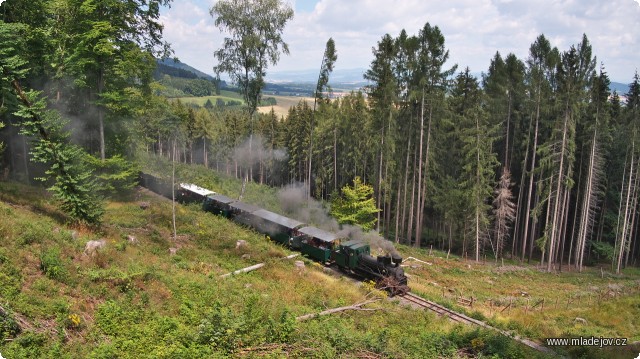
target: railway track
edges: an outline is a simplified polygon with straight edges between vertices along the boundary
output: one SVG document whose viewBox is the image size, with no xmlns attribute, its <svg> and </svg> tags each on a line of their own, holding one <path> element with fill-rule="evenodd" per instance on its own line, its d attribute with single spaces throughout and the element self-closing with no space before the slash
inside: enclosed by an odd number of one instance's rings
<svg viewBox="0 0 640 359">
<path fill-rule="evenodd" d="M 407 302 L 419 307 L 430 310 L 441 316 L 445 316 L 455 322 L 471 325 L 475 325 L 484 328 L 496 331 L 531 348 L 550 355 L 558 356 L 558 354 L 548 348 L 530 340 L 491 326 L 479 320 L 470 317 L 447 308 L 434 302 L 430 301 L 411 293 L 408 293 L 398 296 Z"/>
<path fill-rule="evenodd" d="M 479 321 L 462 314 L 449 309 L 443 306 L 433 302 L 420 297 L 411 293 L 407 293 L 401 297 L 407 301 L 415 305 L 432 311 L 438 314 L 438 315 L 445 316 L 452 320 L 456 322 L 468 324 L 475 324 L 477 325 Z M 485 323 L 479 322 L 483 324 Z"/>
</svg>

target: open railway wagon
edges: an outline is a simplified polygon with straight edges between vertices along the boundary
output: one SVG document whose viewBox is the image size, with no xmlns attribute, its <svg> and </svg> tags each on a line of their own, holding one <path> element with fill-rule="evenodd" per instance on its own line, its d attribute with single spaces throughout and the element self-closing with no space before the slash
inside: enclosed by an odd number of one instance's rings
<svg viewBox="0 0 640 359">
<path fill-rule="evenodd" d="M 331 262 L 332 258 L 332 252 L 336 249 L 340 242 L 340 238 L 336 234 L 322 230 L 318 228 L 310 226 L 299 228 L 300 235 L 292 240 L 292 247 L 295 248 L 299 246 L 299 250 L 311 258 L 320 262 L 325 263 Z"/>
</svg>

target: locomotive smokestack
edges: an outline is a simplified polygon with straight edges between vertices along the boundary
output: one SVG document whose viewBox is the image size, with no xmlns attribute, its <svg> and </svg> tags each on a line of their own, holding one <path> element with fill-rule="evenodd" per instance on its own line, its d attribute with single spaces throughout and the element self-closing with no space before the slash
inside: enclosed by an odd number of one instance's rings
<svg viewBox="0 0 640 359">
<path fill-rule="evenodd" d="M 401 256 L 396 253 L 394 253 L 391 255 L 392 261 L 396 267 L 400 265 L 402 263 L 403 259 Z"/>
</svg>

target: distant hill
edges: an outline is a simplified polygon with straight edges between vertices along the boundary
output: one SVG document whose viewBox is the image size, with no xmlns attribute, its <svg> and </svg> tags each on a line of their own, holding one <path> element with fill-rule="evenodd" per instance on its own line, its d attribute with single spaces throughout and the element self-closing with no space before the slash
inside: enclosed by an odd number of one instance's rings
<svg viewBox="0 0 640 359">
<path fill-rule="evenodd" d="M 284 71 L 271 72 L 267 74 L 266 79 L 267 82 L 276 83 L 307 83 L 316 84 L 318 77 L 319 69 L 308 69 L 310 70 Z M 334 86 L 337 84 L 366 84 L 366 80 L 364 80 L 363 75 L 366 70 L 361 68 L 356 68 L 354 69 L 337 69 L 332 72 L 330 76 L 330 83 Z"/>
<path fill-rule="evenodd" d="M 214 80 L 214 77 L 213 77 L 190 66 L 177 60 L 171 59 L 166 59 L 162 60 L 157 60 L 158 64 L 159 64 L 158 69 L 163 73 L 163 69 L 167 72 L 171 72 L 175 73 L 166 73 L 172 76 L 188 78 L 203 78 L 209 80 Z M 171 71 L 172 67 L 174 69 L 178 69 L 178 71 Z M 193 77 L 188 74 L 190 73 L 194 75 Z"/>
<path fill-rule="evenodd" d="M 311 69 L 307 70 L 301 70 L 269 72 L 266 77 L 267 83 L 267 88 L 272 91 L 284 90 L 279 88 L 283 84 L 296 84 L 300 85 L 309 84 L 315 84 L 317 80 L 319 70 Z M 215 80 L 212 76 L 196 69 L 178 60 L 170 59 L 158 60 L 158 71 L 174 77 L 193 78 L 203 78 L 209 80 Z M 355 68 L 351 69 L 336 69 L 330 76 L 330 84 L 336 88 L 343 84 L 357 85 L 361 86 L 367 83 L 363 76 L 367 69 L 361 68 Z M 629 90 L 628 84 L 616 82 L 611 82 L 610 88 L 612 93 L 615 90 L 620 95 L 626 94 Z M 306 93 L 313 90 L 305 89 L 303 90 L 286 88 L 284 92 L 297 92 Z M 482 79 L 482 73 L 473 73 L 471 74 L 480 80 Z M 223 80 L 220 87 L 224 88 L 229 87 Z"/>
<path fill-rule="evenodd" d="M 613 92 L 614 90 L 617 91 L 618 94 L 621 95 L 625 94 L 629 92 L 629 86 L 630 85 L 616 82 L 611 82 L 610 85 L 610 91 Z"/>
</svg>

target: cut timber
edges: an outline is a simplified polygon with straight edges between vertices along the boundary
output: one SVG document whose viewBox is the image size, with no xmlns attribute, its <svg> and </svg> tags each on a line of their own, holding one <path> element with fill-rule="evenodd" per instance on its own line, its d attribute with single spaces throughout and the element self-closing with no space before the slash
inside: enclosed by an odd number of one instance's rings
<svg viewBox="0 0 640 359">
<path fill-rule="evenodd" d="M 432 263 L 421 260 L 414 257 L 407 257 L 404 261 L 405 263 L 411 260 L 412 260 L 429 265 L 433 265 Z"/>
<path fill-rule="evenodd" d="M 266 263 L 261 263 L 254 265 L 241 269 L 235 271 L 230 273 L 225 274 L 220 276 L 220 278 L 225 278 L 229 277 L 233 275 L 250 272 L 261 268 L 266 265 L 264 264 Z M 280 259 L 290 259 L 298 256 L 300 254 L 294 254 L 287 256 Z"/>
<path fill-rule="evenodd" d="M 365 305 L 377 301 L 375 300 L 368 300 L 363 302 L 348 306 L 341 307 L 330 309 L 317 313 L 313 313 L 300 316 L 295 318 L 298 321 L 302 321 L 320 316 L 328 315 L 336 313 L 350 310 L 359 311 L 373 311 L 381 309 L 369 308 L 361 308 Z"/>
</svg>

